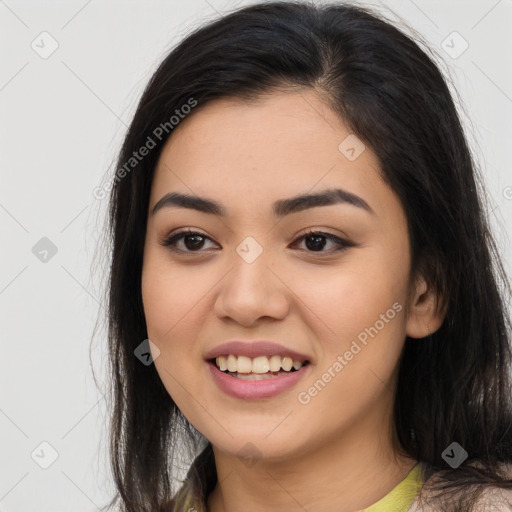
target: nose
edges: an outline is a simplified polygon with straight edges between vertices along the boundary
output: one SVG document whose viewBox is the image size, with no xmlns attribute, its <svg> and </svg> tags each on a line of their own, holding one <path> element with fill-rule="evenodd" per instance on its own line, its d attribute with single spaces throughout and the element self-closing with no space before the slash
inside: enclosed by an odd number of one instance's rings
<svg viewBox="0 0 512 512">
<path fill-rule="evenodd" d="M 288 314 L 290 306 L 289 299 L 289 289 L 274 269 L 269 267 L 267 259 L 262 254 L 250 264 L 235 254 L 233 261 L 233 267 L 222 280 L 220 289 L 214 305 L 214 312 L 219 318 L 224 320 L 228 318 L 246 327 L 251 327 L 261 318 L 269 318 L 281 320 Z"/>
</svg>

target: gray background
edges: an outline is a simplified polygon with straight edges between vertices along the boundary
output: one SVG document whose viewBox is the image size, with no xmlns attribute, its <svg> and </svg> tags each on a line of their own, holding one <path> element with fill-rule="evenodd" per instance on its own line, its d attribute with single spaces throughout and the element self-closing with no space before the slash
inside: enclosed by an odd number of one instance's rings
<svg viewBox="0 0 512 512">
<path fill-rule="evenodd" d="M 163 1 L 71 1 L 51 2 L 0 0 L 0 153 L 1 157 L 0 222 L 2 233 L 0 280 L 0 301 L 2 357 L 0 361 L 0 511 L 92 511 L 105 504 L 113 489 L 108 467 L 105 399 L 93 380 L 92 365 L 100 386 L 105 382 L 105 333 L 101 320 L 93 336 L 94 325 L 104 309 L 105 258 L 94 259 L 103 228 L 106 200 L 94 198 L 93 191 L 115 170 L 112 165 L 142 89 L 165 53 L 193 28 L 227 10 L 253 2 L 211 0 Z M 509 238 L 512 227 L 512 177 L 510 171 L 512 97 L 511 52 L 512 0 L 472 1 L 409 1 L 359 2 L 387 12 L 388 6 L 419 32 L 442 57 L 441 68 L 454 82 L 469 118 L 462 114 L 476 159 L 482 167 L 491 199 L 492 222 L 510 274 L 511 256 Z"/>
</svg>

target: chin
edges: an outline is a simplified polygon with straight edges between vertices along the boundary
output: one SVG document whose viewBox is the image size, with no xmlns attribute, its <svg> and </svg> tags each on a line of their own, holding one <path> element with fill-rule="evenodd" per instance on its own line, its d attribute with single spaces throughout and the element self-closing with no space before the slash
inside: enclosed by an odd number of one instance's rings
<svg viewBox="0 0 512 512">
<path fill-rule="evenodd" d="M 214 435 L 207 437 L 215 448 L 234 457 L 238 457 L 242 462 L 247 458 L 253 460 L 263 460 L 275 463 L 281 460 L 286 460 L 302 451 L 300 442 L 295 437 L 293 446 L 290 443 L 290 436 L 284 431 L 282 436 L 271 430 L 276 427 L 268 425 L 267 428 L 238 430 L 237 433 L 231 431 L 233 437 L 224 432 L 222 435 Z"/>
</svg>

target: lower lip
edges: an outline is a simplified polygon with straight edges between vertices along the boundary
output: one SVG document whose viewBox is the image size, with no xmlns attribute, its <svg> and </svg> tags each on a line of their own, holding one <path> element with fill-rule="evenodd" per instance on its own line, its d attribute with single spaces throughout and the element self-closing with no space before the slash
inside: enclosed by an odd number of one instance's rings
<svg viewBox="0 0 512 512">
<path fill-rule="evenodd" d="M 295 385 L 309 370 L 310 364 L 303 366 L 298 370 L 290 373 L 290 374 L 273 377 L 264 380 L 254 381 L 248 381 L 233 377 L 222 371 L 213 362 L 207 362 L 214 380 L 222 391 L 231 396 L 242 399 L 260 399 L 273 397 Z"/>
</svg>

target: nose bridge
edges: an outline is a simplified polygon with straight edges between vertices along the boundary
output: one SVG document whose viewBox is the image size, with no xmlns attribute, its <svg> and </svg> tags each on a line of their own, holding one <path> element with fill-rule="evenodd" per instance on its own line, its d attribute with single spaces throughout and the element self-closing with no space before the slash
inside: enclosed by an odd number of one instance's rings
<svg viewBox="0 0 512 512">
<path fill-rule="evenodd" d="M 270 250 L 266 249 L 252 236 L 248 236 L 236 247 L 232 263 L 233 267 L 222 282 L 221 288 L 214 307 L 219 316 L 229 316 L 241 323 L 251 323 L 261 316 L 280 318 L 286 315 L 288 308 L 288 301 L 286 295 L 286 288 L 270 268 L 270 264 L 272 256 Z"/>
<path fill-rule="evenodd" d="M 259 295 L 268 293 L 270 288 L 276 284 L 269 281 L 272 274 L 268 268 L 270 261 L 270 250 L 268 246 L 264 249 L 262 237 L 259 243 L 253 236 L 247 236 L 235 247 L 235 254 L 232 259 L 233 268 L 229 280 L 231 291 L 239 292 L 243 294 L 249 294 L 255 298 Z"/>
</svg>

